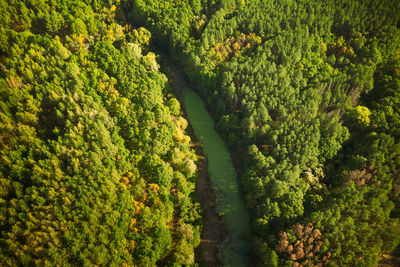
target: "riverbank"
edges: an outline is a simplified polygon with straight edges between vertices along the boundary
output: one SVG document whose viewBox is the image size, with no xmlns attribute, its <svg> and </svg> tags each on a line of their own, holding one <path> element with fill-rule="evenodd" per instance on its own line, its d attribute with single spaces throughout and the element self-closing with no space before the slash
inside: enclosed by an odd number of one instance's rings
<svg viewBox="0 0 400 267">
<path fill-rule="evenodd" d="M 199 247 L 196 248 L 196 258 L 200 265 L 209 266 L 220 266 L 219 257 L 219 253 L 220 245 L 223 241 L 226 234 L 224 225 L 221 217 L 218 213 L 216 207 L 216 196 L 211 184 L 207 166 L 207 161 L 200 143 L 194 133 L 194 129 L 188 120 L 188 133 L 191 139 L 198 158 L 197 166 L 198 168 L 198 178 L 196 184 L 196 196 L 202 208 L 202 216 L 203 226 L 200 243 Z M 181 82 L 183 78 L 176 76 L 179 74 L 171 70 L 172 69 L 167 67 L 162 70 L 168 75 L 171 85 L 174 89 L 183 87 L 184 86 Z M 181 108 L 186 118 L 187 118 L 183 97 L 180 91 L 176 90 L 174 91 L 181 105 Z"/>
<path fill-rule="evenodd" d="M 220 244 L 219 249 L 219 259 L 223 266 L 247 266 L 249 262 L 251 230 L 250 232 L 249 216 L 244 204 L 237 176 L 230 153 L 223 140 L 215 130 L 215 126 L 213 118 L 209 114 L 203 101 L 197 93 L 193 90 L 191 85 L 184 78 L 183 71 L 169 61 L 163 65 L 167 72 L 178 97 L 185 108 L 186 116 L 193 128 L 194 133 L 202 147 L 206 160 L 211 185 L 215 193 L 217 214 L 222 215 L 223 222 L 226 227 L 226 236 Z M 206 196 L 211 193 L 207 190 L 203 190 Z M 204 216 L 203 220 L 208 220 Z"/>
</svg>

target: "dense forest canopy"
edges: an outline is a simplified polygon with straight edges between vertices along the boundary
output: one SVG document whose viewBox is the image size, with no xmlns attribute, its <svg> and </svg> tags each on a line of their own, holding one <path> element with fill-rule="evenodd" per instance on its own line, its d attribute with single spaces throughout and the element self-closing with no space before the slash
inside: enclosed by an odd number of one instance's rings
<svg viewBox="0 0 400 267">
<path fill-rule="evenodd" d="M 194 248 L 200 243 L 201 221 L 198 204 L 193 199 L 197 159 L 186 131 L 187 123 L 164 75 L 159 70 L 155 49 L 166 51 L 177 64 L 183 65 L 186 74 L 206 103 L 216 122 L 216 128 L 229 146 L 239 172 L 245 203 L 252 217 L 253 245 L 252 264 L 258 266 L 373 266 L 398 247 L 400 238 L 400 2 L 395 0 L 260 0 L 126 0 L 110 1 L 94 0 L 78 1 L 8 0 L 0 2 L 0 177 L 0 264 L 6 266 L 21 265 L 134 265 L 138 266 L 194 264 Z"/>
<path fill-rule="evenodd" d="M 0 144 L 1 148 L 0 173 L 0 266 L 83 266 L 151 266 L 160 260 L 173 264 L 190 264 L 194 262 L 194 247 L 199 244 L 200 222 L 198 205 L 192 199 L 196 174 L 196 156 L 192 150 L 190 138 L 184 133 L 188 123 L 181 115 L 179 102 L 172 96 L 165 75 L 159 72 L 155 54 L 149 51 L 150 32 L 146 29 L 117 23 L 118 11 L 116 6 L 98 1 L 4 1 L 0 3 L 1 16 L 0 67 Z"/>
<path fill-rule="evenodd" d="M 184 66 L 187 74 L 205 100 L 217 123 L 217 128 L 231 148 L 232 153 L 242 167 L 241 180 L 247 206 L 252 215 L 254 264 L 268 266 L 321 264 L 338 265 L 375 265 L 382 254 L 391 252 L 399 243 L 399 150 L 400 20 L 400 5 L 398 1 L 326 1 L 292 0 L 278 1 L 214 0 L 166 1 L 144 0 L 124 0 L 123 4 L 127 15 L 134 24 L 146 26 L 153 34 L 157 46 L 168 50 Z"/>
</svg>

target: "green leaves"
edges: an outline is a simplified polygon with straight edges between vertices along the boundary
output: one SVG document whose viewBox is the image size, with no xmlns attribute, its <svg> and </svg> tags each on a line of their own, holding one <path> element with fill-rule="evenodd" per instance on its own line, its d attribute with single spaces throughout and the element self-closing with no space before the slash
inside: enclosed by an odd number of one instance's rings
<svg viewBox="0 0 400 267">
<path fill-rule="evenodd" d="M 348 118 L 351 124 L 352 125 L 353 125 L 360 128 L 367 127 L 370 125 L 370 118 L 371 112 L 367 107 L 361 106 L 357 106 L 357 107 L 350 109 L 348 113 Z"/>
<path fill-rule="evenodd" d="M 0 48 L 4 55 L 0 60 L 0 159 L 0 246 L 0 265 L 136 265 L 143 266 L 156 264 L 159 260 L 172 261 L 174 252 L 180 249 L 170 246 L 189 240 L 180 253 L 182 257 L 190 256 L 193 263 L 195 240 L 177 233 L 175 222 L 198 225 L 199 211 L 191 197 L 196 169 L 196 158 L 185 130 L 186 126 L 177 99 L 165 95 L 166 77 L 158 71 L 156 55 L 150 52 L 143 58 L 141 51 L 148 48 L 151 33 L 143 28 L 134 31 L 130 26 L 124 28 L 114 22 L 115 6 L 95 13 L 83 2 L 66 1 L 61 12 L 58 8 L 61 3 L 56 2 L 37 4 L 26 15 L 34 21 L 32 31 L 16 32 L 6 27 L 20 27 L 6 23 L 0 26 L 2 36 Z M 178 166 L 172 163 L 167 152 L 178 148 L 185 155 Z M 133 33 L 137 39 L 136 44 L 126 45 Z M 11 8 L 10 12 L 18 18 L 18 11 Z M 194 232 L 198 239 L 198 226 Z M 100 3 L 92 3 L 99 8 Z"/>
</svg>

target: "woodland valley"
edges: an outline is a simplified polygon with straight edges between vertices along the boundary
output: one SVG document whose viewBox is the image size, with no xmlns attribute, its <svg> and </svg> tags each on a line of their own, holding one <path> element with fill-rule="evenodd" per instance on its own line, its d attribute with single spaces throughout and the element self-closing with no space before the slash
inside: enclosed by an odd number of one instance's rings
<svg viewBox="0 0 400 267">
<path fill-rule="evenodd" d="M 395 0 L 1 0 L 0 6 L 0 266 L 294 266 L 400 266 L 400 1 Z"/>
</svg>

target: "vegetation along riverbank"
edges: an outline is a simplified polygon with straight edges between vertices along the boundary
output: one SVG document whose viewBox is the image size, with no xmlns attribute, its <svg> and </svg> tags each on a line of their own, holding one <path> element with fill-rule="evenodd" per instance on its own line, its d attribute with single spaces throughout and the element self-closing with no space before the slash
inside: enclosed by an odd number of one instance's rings
<svg viewBox="0 0 400 267">
<path fill-rule="evenodd" d="M 0 199 L 0 266 L 293 266 L 399 266 L 400 217 L 400 2 L 395 0 L 259 0 L 52 0 L 0 0 Z"/>
</svg>

